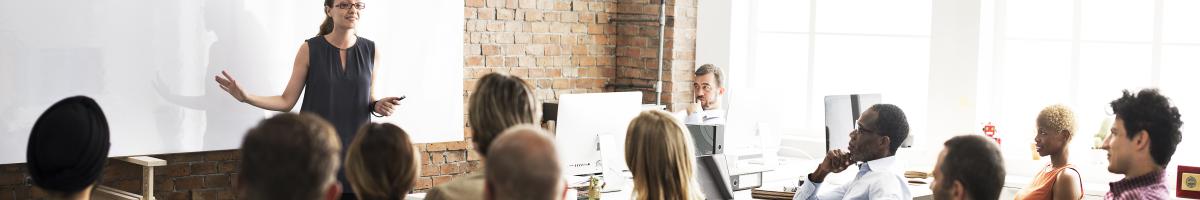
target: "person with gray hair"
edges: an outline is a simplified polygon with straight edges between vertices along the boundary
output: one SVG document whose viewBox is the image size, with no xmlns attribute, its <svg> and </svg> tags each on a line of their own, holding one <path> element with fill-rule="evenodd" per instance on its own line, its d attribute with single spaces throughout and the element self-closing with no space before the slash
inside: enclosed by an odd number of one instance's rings
<svg viewBox="0 0 1200 200">
<path fill-rule="evenodd" d="M 541 200 L 564 199 L 566 185 L 562 176 L 562 167 L 558 159 L 553 139 L 549 137 L 549 133 L 539 127 L 532 125 L 520 125 L 508 129 L 494 140 L 489 150 L 490 157 L 487 164 L 486 185 L 485 193 L 488 199 L 501 200 Z"/>
<path fill-rule="evenodd" d="M 725 112 L 721 106 L 721 100 L 726 92 L 726 88 L 723 84 L 723 74 L 721 68 L 711 64 L 705 64 L 698 67 L 694 74 L 693 87 L 692 87 L 695 98 L 692 103 L 687 109 L 685 124 L 724 124 L 725 120 L 724 116 Z"/>
</svg>

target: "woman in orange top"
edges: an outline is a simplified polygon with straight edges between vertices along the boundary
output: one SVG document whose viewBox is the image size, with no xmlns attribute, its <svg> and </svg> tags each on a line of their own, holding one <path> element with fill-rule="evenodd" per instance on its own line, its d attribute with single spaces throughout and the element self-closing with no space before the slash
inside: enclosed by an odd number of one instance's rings
<svg viewBox="0 0 1200 200">
<path fill-rule="evenodd" d="M 1078 172 L 1068 161 L 1069 156 L 1067 147 L 1073 136 L 1075 125 L 1073 112 L 1064 105 L 1058 104 L 1044 108 L 1037 117 L 1037 133 L 1035 141 L 1039 156 L 1049 156 L 1051 162 L 1042 168 L 1030 184 L 1015 195 L 1017 200 L 1028 199 L 1038 199 L 1077 200 L 1083 198 L 1083 191 Z"/>
</svg>

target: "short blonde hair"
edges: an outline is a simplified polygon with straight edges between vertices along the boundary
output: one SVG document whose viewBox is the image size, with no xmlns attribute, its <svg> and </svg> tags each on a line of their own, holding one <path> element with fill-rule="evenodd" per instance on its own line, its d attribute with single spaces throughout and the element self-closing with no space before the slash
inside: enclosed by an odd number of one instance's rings
<svg viewBox="0 0 1200 200">
<path fill-rule="evenodd" d="M 1055 104 L 1045 107 L 1039 114 L 1037 118 L 1037 124 L 1038 128 L 1045 128 L 1051 131 L 1068 131 L 1068 136 L 1072 136 L 1075 132 L 1075 117 L 1073 111 L 1068 107 L 1062 104 Z"/>
<path fill-rule="evenodd" d="M 693 177 L 693 153 L 690 136 L 683 128 L 682 124 L 669 114 L 663 111 L 652 110 L 644 111 L 631 122 L 628 128 L 625 144 L 625 151 L 626 161 L 634 180 L 634 199 L 653 199 L 672 200 L 693 199 L 700 195 L 696 190 Z"/>
<path fill-rule="evenodd" d="M 346 151 L 345 168 L 346 177 L 358 198 L 370 200 L 377 199 L 404 199 L 407 194 L 414 186 L 414 182 L 419 172 L 420 160 L 407 133 L 396 125 L 385 123 L 369 123 L 362 126 Z"/>
<path fill-rule="evenodd" d="M 472 131 L 472 139 L 480 155 L 486 158 L 491 141 L 508 128 L 521 124 L 536 124 L 540 117 L 533 88 L 517 76 L 500 73 L 490 73 L 481 78 L 478 82 L 473 94 L 470 95 L 468 113 L 468 120 L 469 126 Z"/>
</svg>

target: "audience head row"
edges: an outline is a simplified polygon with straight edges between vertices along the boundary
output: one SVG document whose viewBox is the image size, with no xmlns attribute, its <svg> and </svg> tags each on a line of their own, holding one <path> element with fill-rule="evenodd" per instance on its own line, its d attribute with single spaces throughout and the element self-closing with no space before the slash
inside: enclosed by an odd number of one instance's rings
<svg viewBox="0 0 1200 200">
<path fill-rule="evenodd" d="M 1167 198 L 1168 192 L 1163 183 L 1163 172 L 1182 139 L 1181 127 L 1183 123 L 1178 109 L 1156 89 L 1145 89 L 1137 92 L 1123 91 L 1122 96 L 1110 103 L 1115 120 L 1100 149 L 1108 152 L 1108 171 L 1126 176 L 1121 180 L 1113 183 L 1105 198 Z M 977 135 L 963 135 L 949 139 L 939 157 L 933 173 L 935 180 L 931 187 L 937 199 L 997 199 L 1004 183 L 1006 172 L 1002 155 L 993 140 Z M 1042 156 L 1062 153 L 1076 130 L 1074 113 L 1064 105 L 1052 105 L 1039 112 L 1037 119 L 1037 135 L 1035 139 L 1039 146 L 1038 153 Z"/>
<path fill-rule="evenodd" d="M 343 189 L 335 179 L 338 167 L 344 164 L 350 185 L 361 199 L 402 199 L 413 189 L 414 180 L 419 176 L 420 156 L 406 132 L 393 124 L 368 123 L 362 126 L 342 159 L 340 152 L 343 148 L 331 124 L 317 116 L 306 113 L 283 113 L 261 121 L 246 134 L 240 150 L 242 160 L 238 188 L 240 196 L 250 199 L 337 199 Z M 491 199 L 561 199 L 567 190 L 552 135 L 536 125 L 539 113 L 533 89 L 517 76 L 493 73 L 482 78 L 470 98 L 468 118 L 477 152 L 487 159 L 484 196 Z M 30 136 L 27 154 L 29 171 L 35 185 L 52 196 L 64 198 L 88 194 L 99 180 L 110 147 L 107 123 L 103 112 L 94 100 L 79 96 L 65 99 L 51 106 L 36 122 Z M 644 111 L 629 123 L 625 143 L 625 158 L 634 179 L 633 195 L 637 199 L 695 199 L 702 198 L 694 179 L 694 158 L 691 138 L 681 122 L 664 111 Z M 1125 90 L 1122 97 L 1111 102 L 1116 121 L 1102 148 L 1110 153 L 1108 171 L 1118 174 L 1135 175 L 1148 170 L 1162 170 L 1169 162 L 1182 138 L 1180 114 L 1167 98 L 1152 88 L 1134 93 Z M 1005 176 L 1004 161 L 998 147 L 991 139 L 976 135 L 953 137 L 945 142 L 934 169 L 935 182 L 931 186 L 937 198 L 997 199 Z M 858 128 L 852 134 L 852 148 L 859 160 L 895 155 L 900 145 L 908 136 L 908 125 L 904 112 L 894 105 L 881 104 L 870 107 L 858 120 Z M 1064 105 L 1052 105 L 1038 112 L 1036 141 L 1048 143 L 1044 155 L 1063 149 L 1076 132 L 1074 113 Z"/>
</svg>

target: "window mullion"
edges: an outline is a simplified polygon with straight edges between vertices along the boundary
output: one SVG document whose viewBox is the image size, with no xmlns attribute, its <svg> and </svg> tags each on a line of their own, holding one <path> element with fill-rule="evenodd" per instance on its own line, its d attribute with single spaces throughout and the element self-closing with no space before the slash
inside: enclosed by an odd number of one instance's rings
<svg viewBox="0 0 1200 200">
<path fill-rule="evenodd" d="M 1069 89 L 1073 95 L 1068 95 L 1068 102 L 1074 102 L 1079 103 L 1078 100 L 1081 93 L 1079 81 L 1080 81 L 1080 56 L 1082 24 L 1083 20 L 1082 7 L 1083 0 L 1074 0 L 1073 9 L 1074 10 L 1072 19 L 1073 23 L 1072 27 L 1071 46 L 1071 52 L 1069 64 L 1070 64 L 1069 74 L 1070 78 L 1069 85 Z"/>
<path fill-rule="evenodd" d="M 1162 43 L 1163 27 L 1163 12 L 1164 4 L 1163 0 L 1155 0 L 1154 11 L 1152 50 L 1151 79 L 1151 86 L 1156 88 L 1161 87 L 1159 79 L 1161 78 Z"/>
</svg>

